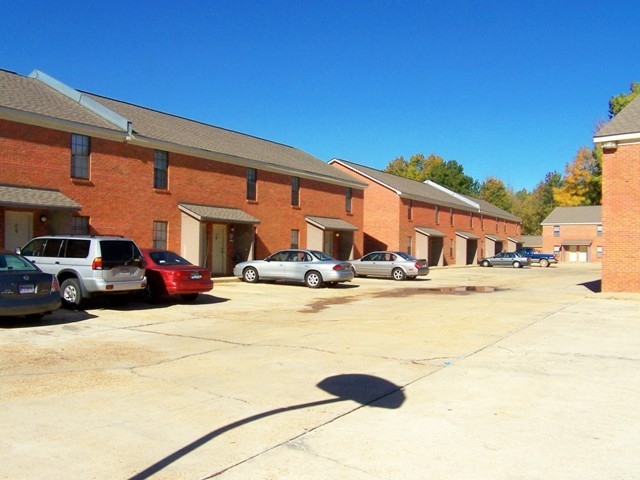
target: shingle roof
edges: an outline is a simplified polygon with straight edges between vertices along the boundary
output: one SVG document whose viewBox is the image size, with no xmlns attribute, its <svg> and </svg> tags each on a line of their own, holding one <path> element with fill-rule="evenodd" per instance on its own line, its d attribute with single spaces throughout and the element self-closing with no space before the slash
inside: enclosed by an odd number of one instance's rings
<svg viewBox="0 0 640 480">
<path fill-rule="evenodd" d="M 297 148 L 173 115 L 85 92 L 74 90 L 61 84 L 61 90 L 56 90 L 42 79 L 56 80 L 41 74 L 43 79 L 22 76 L 0 69 L 0 119 L 5 114 L 23 115 L 25 123 L 34 117 L 106 130 L 125 136 L 128 132 L 80 103 L 77 98 L 96 102 L 131 122 L 133 133 L 132 143 L 139 139 L 151 147 L 172 151 L 172 146 L 188 148 L 191 155 L 225 162 L 233 160 L 235 163 L 249 165 L 259 169 L 273 170 L 363 189 L 366 184 L 358 181 L 352 176 L 332 167 L 325 162 Z M 71 92 L 73 99 L 62 92 Z M 154 147 L 153 142 L 162 145 Z"/>
<path fill-rule="evenodd" d="M 328 217 L 312 216 L 305 216 L 306 220 L 311 223 L 323 229 L 327 230 L 350 231 L 357 231 L 359 228 L 339 218 Z"/>
<path fill-rule="evenodd" d="M 602 211 L 601 206 L 597 205 L 592 206 L 556 207 L 541 223 L 541 225 L 560 224 L 598 224 L 602 223 Z"/>
<path fill-rule="evenodd" d="M 469 199 L 474 202 L 478 203 L 480 207 L 480 213 L 487 215 L 496 216 L 496 217 L 510 219 L 516 221 L 521 221 L 520 217 L 514 215 L 509 212 L 502 209 L 482 199 L 477 198 L 465 195 L 465 197 Z"/>
<path fill-rule="evenodd" d="M 0 185 L 0 205 L 4 206 L 23 207 L 32 208 L 34 207 L 57 210 L 80 210 L 81 206 L 77 203 L 57 190 L 37 188 L 31 188 L 9 185 Z"/>
<path fill-rule="evenodd" d="M 476 210 L 467 203 L 452 196 L 444 191 L 427 184 L 403 177 L 395 175 L 368 167 L 341 159 L 334 159 L 329 163 L 338 162 L 368 178 L 396 191 L 400 196 L 417 199 L 423 201 L 434 204 L 450 206 L 468 211 Z"/>
<path fill-rule="evenodd" d="M 611 119 L 612 120 L 597 131 L 595 138 L 608 136 L 625 134 L 640 133 L 640 95 L 632 101 L 616 115 Z"/>
<path fill-rule="evenodd" d="M 209 221 L 235 223 L 256 224 L 260 223 L 260 220 L 237 208 L 221 207 L 205 205 L 183 203 L 179 203 L 179 208 L 186 213 L 191 215 L 202 221 Z"/>
</svg>

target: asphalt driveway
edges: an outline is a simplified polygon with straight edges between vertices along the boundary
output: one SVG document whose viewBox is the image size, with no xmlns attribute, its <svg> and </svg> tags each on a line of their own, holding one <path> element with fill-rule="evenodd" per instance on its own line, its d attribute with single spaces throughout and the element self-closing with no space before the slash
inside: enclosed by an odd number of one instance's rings
<svg viewBox="0 0 640 480">
<path fill-rule="evenodd" d="M 0 478 L 5 479 L 325 479 L 640 479 L 640 316 L 640 295 L 598 294 L 600 271 L 598 265 L 560 265 L 548 268 L 488 269 L 477 267 L 433 269 L 428 278 L 403 282 L 365 278 L 335 288 L 309 289 L 303 286 L 219 281 L 212 292 L 190 305 L 168 302 L 152 307 L 136 302 L 122 309 L 99 301 L 83 312 L 60 310 L 38 324 L 0 320 Z"/>
</svg>

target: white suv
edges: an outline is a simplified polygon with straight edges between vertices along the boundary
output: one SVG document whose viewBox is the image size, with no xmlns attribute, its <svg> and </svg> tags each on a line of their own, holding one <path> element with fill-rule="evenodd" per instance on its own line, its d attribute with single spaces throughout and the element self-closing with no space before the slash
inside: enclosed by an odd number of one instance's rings
<svg viewBox="0 0 640 480">
<path fill-rule="evenodd" d="M 39 266 L 44 272 L 55 274 L 58 278 L 63 304 L 68 307 L 80 308 L 83 300 L 97 294 L 122 294 L 121 298 L 126 300 L 129 294 L 145 288 L 147 283 L 141 251 L 132 240 L 116 236 L 51 235 L 34 238 L 17 252 Z"/>
</svg>

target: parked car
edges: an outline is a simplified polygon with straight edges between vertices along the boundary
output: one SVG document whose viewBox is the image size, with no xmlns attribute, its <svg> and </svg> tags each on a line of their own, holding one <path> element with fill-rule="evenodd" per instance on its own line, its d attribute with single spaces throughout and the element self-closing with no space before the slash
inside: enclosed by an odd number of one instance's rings
<svg viewBox="0 0 640 480">
<path fill-rule="evenodd" d="M 35 265 L 28 260 L 15 253 L 2 250 L 0 254 L 0 316 L 26 316 L 32 319 L 38 319 L 47 314 L 52 312 L 60 307 L 61 303 L 59 284 L 55 275 L 43 272 Z"/>
<path fill-rule="evenodd" d="M 238 263 L 233 270 L 234 275 L 249 283 L 254 283 L 260 280 L 278 280 L 296 282 L 304 282 L 308 287 L 318 288 L 326 284 L 331 286 L 341 282 L 350 281 L 355 277 L 349 263 L 337 260 L 319 250 L 289 249 L 276 252 L 262 260 L 255 260 Z"/>
<path fill-rule="evenodd" d="M 143 264 L 142 254 L 132 239 L 115 236 L 55 235 L 35 237 L 17 252 L 39 266 L 42 271 L 56 275 L 60 284 L 60 288 L 63 305 L 80 309 L 85 299 L 96 295 L 119 295 L 119 301 L 127 301 L 131 294 L 146 287 L 146 279 Z"/>
<path fill-rule="evenodd" d="M 484 267 L 501 266 L 508 266 L 518 268 L 526 267 L 531 265 L 531 259 L 528 257 L 524 257 L 515 252 L 502 252 L 493 256 L 480 259 L 479 264 Z"/>
<path fill-rule="evenodd" d="M 428 262 L 424 259 L 417 259 L 407 253 L 394 251 L 376 251 L 367 254 L 358 259 L 350 261 L 354 272 L 355 276 L 379 276 L 390 277 L 396 280 L 414 279 L 418 276 L 427 276 L 429 272 Z"/>
<path fill-rule="evenodd" d="M 209 291 L 214 287 L 211 273 L 208 269 L 194 265 L 174 252 L 160 249 L 142 249 L 145 265 L 147 281 L 147 285 L 143 292 L 143 296 L 145 300 L 152 303 L 166 295 L 179 295 L 185 301 L 194 301 L 200 293 Z"/>
</svg>

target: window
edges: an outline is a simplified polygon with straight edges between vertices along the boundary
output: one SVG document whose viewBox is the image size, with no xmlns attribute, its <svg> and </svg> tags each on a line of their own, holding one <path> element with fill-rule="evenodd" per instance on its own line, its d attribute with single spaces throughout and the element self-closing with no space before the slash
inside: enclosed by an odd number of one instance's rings
<svg viewBox="0 0 640 480">
<path fill-rule="evenodd" d="M 71 233 L 75 235 L 89 235 L 89 217 L 75 216 L 71 220 Z"/>
<path fill-rule="evenodd" d="M 407 250 L 406 250 L 409 255 L 413 254 L 412 253 L 412 238 L 413 237 L 409 236 L 407 238 Z"/>
<path fill-rule="evenodd" d="M 450 258 L 454 258 L 454 240 L 452 239 L 450 239 L 449 252 L 449 256 Z"/>
<path fill-rule="evenodd" d="M 291 230 L 291 239 L 290 237 L 291 244 L 290 248 L 295 249 L 299 248 L 299 230 L 295 229 Z"/>
<path fill-rule="evenodd" d="M 300 182 L 300 178 L 298 177 L 292 177 L 291 182 L 291 205 L 294 206 L 299 206 L 299 200 Z"/>
<path fill-rule="evenodd" d="M 597 225 L 597 236 L 601 237 L 603 234 L 603 229 L 602 225 Z"/>
<path fill-rule="evenodd" d="M 474 219 L 473 212 L 470 212 L 470 216 L 469 219 L 470 221 L 469 225 L 472 230 L 473 228 L 473 221 Z"/>
<path fill-rule="evenodd" d="M 72 134 L 71 137 L 71 177 L 81 179 L 89 179 L 90 137 L 84 135 Z"/>
<path fill-rule="evenodd" d="M 351 213 L 352 209 L 352 188 L 348 187 L 346 189 L 346 211 L 347 213 Z"/>
<path fill-rule="evenodd" d="M 247 195 L 246 199 L 250 201 L 255 201 L 257 198 L 257 188 L 256 190 L 257 182 L 257 170 L 253 168 L 247 168 L 247 191 L 246 195 Z"/>
<path fill-rule="evenodd" d="M 480 222 L 481 230 L 484 231 L 484 215 L 481 214 L 480 217 Z"/>
<path fill-rule="evenodd" d="M 154 152 L 154 188 L 159 189 L 168 189 L 168 152 L 164 151 L 156 150 Z"/>
<path fill-rule="evenodd" d="M 560 235 L 560 227 L 559 225 L 555 225 L 553 228 L 553 233 L 554 237 L 559 237 Z"/>
<path fill-rule="evenodd" d="M 408 201 L 408 207 L 407 216 L 408 220 L 412 220 L 412 208 L 413 206 L 412 201 L 410 198 Z"/>
<path fill-rule="evenodd" d="M 437 204 L 435 207 L 435 223 L 438 224 L 439 224 L 439 207 Z"/>
<path fill-rule="evenodd" d="M 603 246 L 597 246 L 596 249 L 596 254 L 597 258 L 602 258 L 603 254 Z"/>
<path fill-rule="evenodd" d="M 162 249 L 167 249 L 167 222 L 161 221 L 153 221 L 153 248 Z"/>
<path fill-rule="evenodd" d="M 453 226 L 454 226 L 454 209 L 452 208 L 450 208 L 450 225 Z"/>
<path fill-rule="evenodd" d="M 496 228 L 495 229 L 497 234 L 499 231 L 499 219 L 497 216 L 495 219 L 495 226 Z"/>
</svg>

